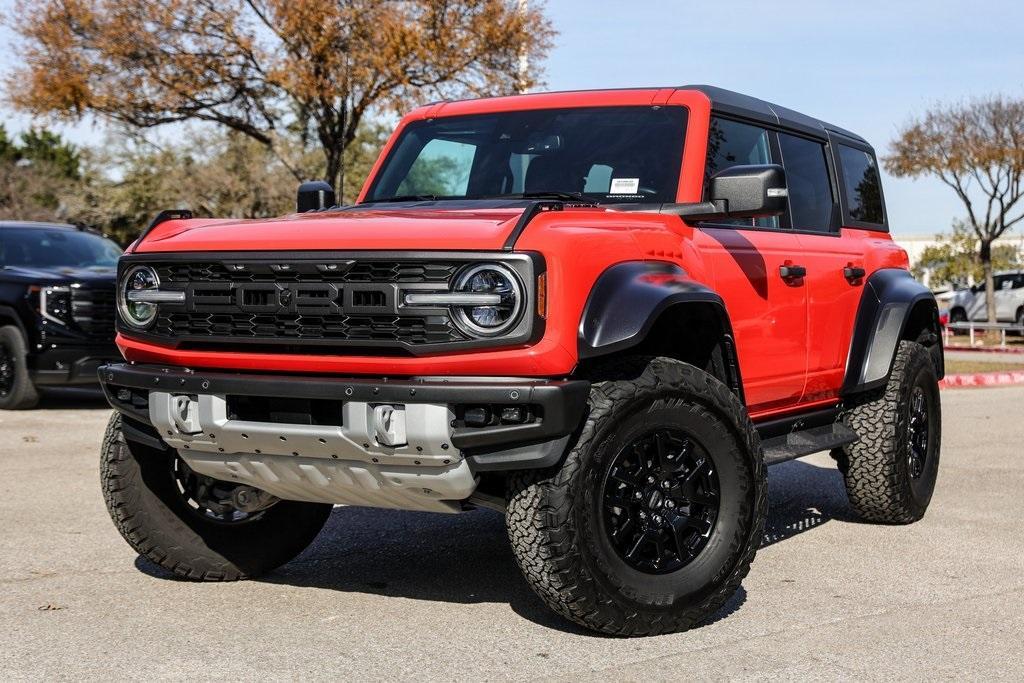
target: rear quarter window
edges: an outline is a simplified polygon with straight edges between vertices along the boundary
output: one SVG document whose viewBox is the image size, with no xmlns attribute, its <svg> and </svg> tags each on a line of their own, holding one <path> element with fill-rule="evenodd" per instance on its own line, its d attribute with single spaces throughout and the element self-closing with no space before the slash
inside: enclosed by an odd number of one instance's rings
<svg viewBox="0 0 1024 683">
<path fill-rule="evenodd" d="M 870 152 L 845 145 L 838 144 L 839 160 L 842 169 L 844 200 L 848 220 L 855 222 L 870 224 L 881 228 L 885 226 L 885 218 L 880 175 L 875 157 Z"/>
</svg>

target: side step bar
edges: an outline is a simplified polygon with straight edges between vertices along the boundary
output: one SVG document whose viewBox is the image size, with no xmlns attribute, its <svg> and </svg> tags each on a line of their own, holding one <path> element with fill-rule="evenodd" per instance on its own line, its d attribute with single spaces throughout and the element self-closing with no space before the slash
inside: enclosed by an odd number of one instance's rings
<svg viewBox="0 0 1024 683">
<path fill-rule="evenodd" d="M 838 422 L 828 424 L 765 439 L 762 443 L 765 465 L 773 465 L 822 451 L 830 450 L 857 441 L 858 435 L 845 425 Z"/>
</svg>

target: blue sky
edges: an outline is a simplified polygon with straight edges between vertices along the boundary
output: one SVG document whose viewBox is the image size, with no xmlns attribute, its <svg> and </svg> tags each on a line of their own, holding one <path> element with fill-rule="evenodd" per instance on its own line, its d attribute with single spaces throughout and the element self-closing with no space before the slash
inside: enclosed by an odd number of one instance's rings
<svg viewBox="0 0 1024 683">
<path fill-rule="evenodd" d="M 625 2 L 549 0 L 546 13 L 559 33 L 545 66 L 548 89 L 564 89 L 709 83 L 766 99 L 858 132 L 884 154 L 898 127 L 933 103 L 961 100 L 997 92 L 1024 97 L 1024 3 L 1008 2 L 901 1 L 877 2 L 706 0 L 699 2 L 652 0 Z M 962 211 L 952 192 L 936 180 L 911 181 L 886 178 L 885 191 L 893 231 L 904 234 L 929 234 L 946 229 Z M 79 125 L 63 131 L 76 142 L 97 143 L 103 136 L 93 126 Z M 0 117 L 12 131 L 23 128 L 29 121 L 0 107 Z M 10 66 L 10 50 L 1 49 L 0 70 Z M 0 49 L 10 44 L 11 34 L 0 28 Z M 0 10 L 10 8 L 10 0 L 0 0 Z"/>
</svg>

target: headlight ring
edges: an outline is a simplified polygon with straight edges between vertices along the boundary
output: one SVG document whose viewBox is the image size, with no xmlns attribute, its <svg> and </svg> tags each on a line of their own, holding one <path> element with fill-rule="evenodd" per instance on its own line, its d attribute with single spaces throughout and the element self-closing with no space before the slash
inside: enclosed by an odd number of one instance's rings
<svg viewBox="0 0 1024 683">
<path fill-rule="evenodd" d="M 509 267 L 496 263 L 480 263 L 468 267 L 457 276 L 453 292 L 458 293 L 491 294 L 500 296 L 500 302 L 493 304 L 471 306 L 464 305 L 452 307 L 455 323 L 461 330 L 473 336 L 489 338 L 501 335 L 513 328 L 518 321 L 524 308 L 524 289 L 517 275 Z"/>
<path fill-rule="evenodd" d="M 150 327 L 157 318 L 158 307 L 156 303 L 140 301 L 130 301 L 129 292 L 144 292 L 155 291 L 159 289 L 159 279 L 154 269 L 148 266 L 133 266 L 124 276 L 118 286 L 118 309 L 122 320 L 131 327 L 138 329 L 144 329 Z"/>
</svg>

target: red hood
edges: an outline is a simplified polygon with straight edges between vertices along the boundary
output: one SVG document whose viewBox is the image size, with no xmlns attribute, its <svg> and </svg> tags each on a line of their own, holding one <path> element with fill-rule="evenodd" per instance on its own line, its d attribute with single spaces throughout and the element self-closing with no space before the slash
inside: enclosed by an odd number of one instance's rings
<svg viewBox="0 0 1024 683">
<path fill-rule="evenodd" d="M 264 220 L 198 219 L 169 221 L 155 228 L 134 251 L 141 253 L 199 251 L 358 250 L 500 250 L 522 212 L 521 208 L 467 210 L 435 209 L 354 210 L 296 215 Z"/>
</svg>

